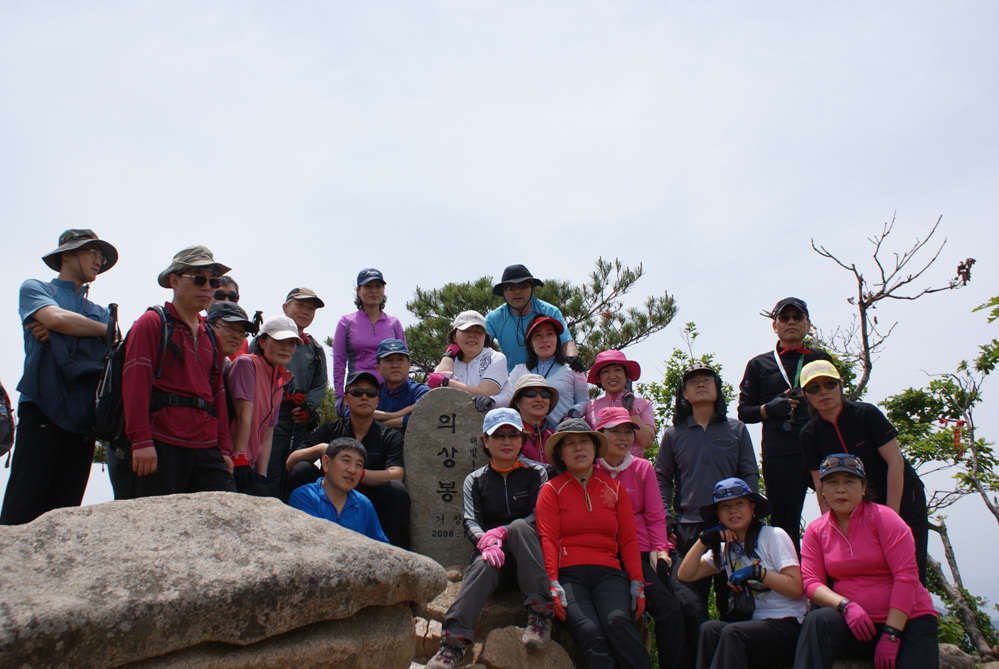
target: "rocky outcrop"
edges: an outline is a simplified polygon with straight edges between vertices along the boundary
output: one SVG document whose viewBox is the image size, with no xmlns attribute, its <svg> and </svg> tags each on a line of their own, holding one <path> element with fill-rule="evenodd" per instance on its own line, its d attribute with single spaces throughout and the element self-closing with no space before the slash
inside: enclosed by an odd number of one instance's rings
<svg viewBox="0 0 999 669">
<path fill-rule="evenodd" d="M 323 665 L 330 666 L 332 652 L 344 666 L 372 666 L 363 659 L 371 655 L 380 667 L 407 667 L 413 656 L 413 626 L 408 603 L 427 603 L 445 588 L 445 570 L 425 557 L 370 540 L 327 521 L 312 518 L 275 500 L 223 493 L 201 493 L 119 502 L 53 511 L 26 525 L 0 529 L 0 666 L 112 667 L 144 661 L 150 666 L 265 667 L 311 666 L 307 658 L 325 654 Z"/>
</svg>

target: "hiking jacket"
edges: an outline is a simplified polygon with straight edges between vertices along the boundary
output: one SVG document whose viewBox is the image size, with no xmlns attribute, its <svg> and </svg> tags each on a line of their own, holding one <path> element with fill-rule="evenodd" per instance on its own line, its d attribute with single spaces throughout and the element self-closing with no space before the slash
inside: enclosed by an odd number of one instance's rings
<svg viewBox="0 0 999 669">
<path fill-rule="evenodd" d="M 251 428 L 246 449 L 247 458 L 254 469 L 260 454 L 267 429 L 276 425 L 284 388 L 292 380 L 292 375 L 284 366 L 272 367 L 262 355 L 254 354 L 246 354 L 233 361 L 227 371 L 229 382 L 228 386 L 233 399 L 252 401 Z M 231 417 L 230 430 L 230 437 L 234 438 L 237 431 L 238 418 L 235 414 Z"/>
<path fill-rule="evenodd" d="M 337 399 L 343 396 L 346 376 L 357 371 L 366 371 L 376 375 L 380 384 L 384 381 L 376 372 L 376 355 L 379 344 L 386 339 L 399 339 L 405 343 L 405 332 L 399 320 L 382 311 L 377 321 L 373 324 L 365 311 L 359 310 L 340 318 L 334 334 L 333 371 L 333 386 Z"/>
<path fill-rule="evenodd" d="M 517 468 L 504 475 L 496 471 L 490 463 L 466 475 L 463 486 L 464 528 L 469 540 L 475 545 L 485 532 L 500 526 L 507 526 L 519 518 L 533 523 L 538 492 L 548 477 L 544 467 L 536 463 L 519 460 Z"/>
</svg>

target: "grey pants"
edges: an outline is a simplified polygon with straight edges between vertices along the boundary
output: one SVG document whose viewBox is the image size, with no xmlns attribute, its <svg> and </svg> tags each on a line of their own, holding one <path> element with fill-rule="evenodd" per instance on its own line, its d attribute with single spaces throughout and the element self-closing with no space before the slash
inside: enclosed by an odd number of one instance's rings
<svg viewBox="0 0 999 669">
<path fill-rule="evenodd" d="M 474 640 L 474 625 L 487 599 L 505 580 L 510 581 L 515 574 L 517 585 L 526 598 L 523 604 L 539 611 L 552 611 L 551 599 L 548 593 L 548 579 L 544 566 L 538 534 L 533 523 L 520 519 L 511 522 L 503 547 L 506 558 L 503 568 L 495 568 L 482 559 L 479 552 L 475 550 L 470 567 L 465 575 L 455 601 L 445 614 L 443 630 L 446 634 L 463 638 L 467 644 Z"/>
</svg>

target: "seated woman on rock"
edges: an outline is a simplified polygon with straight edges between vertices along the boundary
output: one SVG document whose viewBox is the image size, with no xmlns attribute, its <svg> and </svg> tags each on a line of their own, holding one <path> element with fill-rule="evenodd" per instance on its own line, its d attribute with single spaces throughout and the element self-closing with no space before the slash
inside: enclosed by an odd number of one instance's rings
<svg viewBox="0 0 999 669">
<path fill-rule="evenodd" d="M 502 406 L 508 403 L 519 378 L 526 374 L 540 375 L 552 387 L 558 391 L 558 397 L 552 406 L 546 420 L 550 429 L 554 430 L 560 420 L 572 412 L 573 417 L 582 416 L 582 411 L 588 400 L 588 384 L 583 374 L 573 371 L 568 364 L 559 337 L 564 330 L 562 323 L 556 319 L 539 314 L 531 322 L 524 337 L 527 354 L 526 363 L 515 365 L 509 374 L 509 381 L 500 394 L 494 398 L 497 404 Z"/>
<path fill-rule="evenodd" d="M 629 388 L 631 382 L 636 381 L 640 377 L 641 369 L 639 363 L 627 359 L 624 354 L 616 350 L 607 350 L 599 353 L 587 376 L 587 381 L 604 390 L 603 394 L 585 405 L 584 416 L 588 425 L 595 426 L 600 410 L 610 407 L 624 407 L 640 427 L 635 433 L 635 439 L 630 449 L 634 457 L 644 457 L 644 452 L 652 445 L 656 435 L 656 428 L 652 405 L 649 400 L 636 396 Z"/>
<path fill-rule="evenodd" d="M 546 458 L 565 472 L 543 486 L 538 498 L 536 514 L 537 524 L 556 615 L 563 620 L 582 656 L 585 667 L 634 667 L 652 669 L 651 661 L 634 622 L 642 615 L 645 607 L 644 580 L 631 505 L 626 491 L 620 483 L 594 467 L 595 458 L 607 454 L 607 440 L 601 433 L 592 431 L 582 418 L 563 421 L 546 443 Z"/>
<path fill-rule="evenodd" d="M 461 389 L 475 396 L 475 406 L 480 411 L 489 411 L 496 403 L 491 397 L 497 395 L 507 382 L 508 375 L 505 355 L 487 346 L 485 320 L 477 311 L 463 311 L 455 318 L 451 332 L 447 336 L 448 349 L 434 372 L 430 374 L 427 383 L 430 388 L 445 386 Z"/>
<path fill-rule="evenodd" d="M 786 666 L 793 660 L 801 621 L 805 614 L 806 602 L 803 593 L 800 567 L 793 542 L 783 529 L 762 524 L 760 520 L 770 514 L 770 504 L 762 495 L 753 492 L 741 478 L 728 478 L 715 483 L 711 504 L 702 507 L 701 515 L 705 522 L 714 525 L 703 532 L 685 556 L 678 573 L 679 581 L 692 582 L 723 572 L 728 575 L 728 587 L 739 594 L 749 594 L 740 603 L 746 606 L 737 611 L 721 612 L 722 620 L 707 621 L 701 626 L 697 654 L 697 669 L 741 669 L 748 666 Z M 729 603 L 739 603 L 741 597 L 731 596 Z"/>
<path fill-rule="evenodd" d="M 559 391 L 548 385 L 544 378 L 535 374 L 526 374 L 519 377 L 513 391 L 513 396 L 510 407 L 518 411 L 523 422 L 525 438 L 523 456 L 533 461 L 548 464 L 544 452 L 544 444 L 553 432 L 545 420 L 559 400 Z"/>
<path fill-rule="evenodd" d="M 445 614 L 440 649 L 427 665 L 428 669 L 454 669 L 463 659 L 466 647 L 473 642 L 475 623 L 489 595 L 502 585 L 509 587 L 515 582 L 525 597 L 524 604 L 528 612 L 528 622 L 521 641 L 529 647 L 541 648 L 549 642 L 554 612 L 534 518 L 534 508 L 540 488 L 547 479 L 544 468 L 536 463 L 526 463 L 519 458 L 523 445 L 523 425 L 517 411 L 507 408 L 489 410 L 483 420 L 482 448 L 489 458 L 489 464 L 468 474 L 463 485 L 464 524 L 466 535 L 476 548 L 455 601 Z"/>
</svg>

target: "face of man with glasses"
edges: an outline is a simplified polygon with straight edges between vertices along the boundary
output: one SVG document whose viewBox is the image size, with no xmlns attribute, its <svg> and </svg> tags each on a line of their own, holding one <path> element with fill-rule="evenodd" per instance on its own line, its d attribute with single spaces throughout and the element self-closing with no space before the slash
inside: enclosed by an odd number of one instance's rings
<svg viewBox="0 0 999 669">
<path fill-rule="evenodd" d="M 707 402 L 714 403 L 717 399 L 717 389 L 715 381 L 715 377 L 705 372 L 700 373 L 696 373 L 684 383 L 683 393 L 684 399 L 691 403 L 702 402 Z"/>
<path fill-rule="evenodd" d="M 783 345 L 798 346 L 809 332 L 811 326 L 807 315 L 793 306 L 786 306 L 773 321 L 774 331 Z"/>
</svg>

